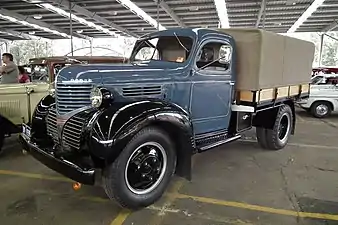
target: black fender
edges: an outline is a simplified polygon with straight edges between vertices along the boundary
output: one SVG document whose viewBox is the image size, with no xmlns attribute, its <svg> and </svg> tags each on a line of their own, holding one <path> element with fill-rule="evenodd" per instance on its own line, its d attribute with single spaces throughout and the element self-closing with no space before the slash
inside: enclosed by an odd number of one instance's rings
<svg viewBox="0 0 338 225">
<path fill-rule="evenodd" d="M 44 97 L 43 97 L 37 105 L 34 110 L 33 115 L 32 113 L 31 131 L 32 139 L 35 141 L 40 143 L 40 142 L 44 140 L 48 140 L 46 122 L 45 118 L 47 114 L 48 108 L 54 104 L 55 104 L 55 99 L 52 95 L 48 95 Z"/>
<path fill-rule="evenodd" d="M 291 133 L 293 136 L 295 132 L 296 122 L 296 120 L 295 105 L 293 100 L 288 100 L 283 102 L 282 102 L 274 107 L 268 108 L 257 113 L 253 119 L 253 126 L 258 127 L 260 127 L 268 129 L 272 129 L 275 122 L 275 119 L 279 110 L 280 106 L 283 104 L 289 105 L 292 111 L 293 117 Z"/>
<path fill-rule="evenodd" d="M 97 114 L 95 119 L 93 119 L 90 125 L 91 129 L 90 134 L 90 144 L 91 153 L 97 157 L 105 160 L 106 164 L 112 163 L 119 155 L 125 146 L 132 138 L 135 134 L 145 127 L 150 126 L 157 126 L 167 132 L 173 141 L 177 152 L 177 162 L 176 173 L 181 176 L 191 180 L 191 159 L 194 149 L 192 141 L 193 133 L 192 124 L 188 113 L 178 105 L 157 100 L 145 100 L 131 103 L 115 103 L 110 107 Z"/>
</svg>

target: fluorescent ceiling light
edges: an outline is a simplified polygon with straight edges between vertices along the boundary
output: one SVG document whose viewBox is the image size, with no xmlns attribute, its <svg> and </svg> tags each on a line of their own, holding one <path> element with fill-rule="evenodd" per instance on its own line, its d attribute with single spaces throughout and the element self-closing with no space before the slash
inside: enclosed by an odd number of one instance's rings
<svg viewBox="0 0 338 225">
<path fill-rule="evenodd" d="M 128 9 L 136 15 L 145 21 L 149 24 L 157 29 L 158 26 L 159 28 L 159 30 L 165 30 L 167 29 L 150 16 L 144 11 L 132 2 L 129 0 L 115 0 L 118 2 L 126 8 Z"/>
<path fill-rule="evenodd" d="M 287 33 L 291 33 L 296 31 L 307 19 L 309 17 L 317 10 L 317 8 L 321 6 L 325 0 L 315 0 L 307 9 L 298 19 L 290 28 L 287 32 Z"/>
<path fill-rule="evenodd" d="M 42 19 L 42 15 L 34 15 L 33 18 L 35 19 L 39 19 L 37 20 Z"/>
<path fill-rule="evenodd" d="M 115 37 L 119 36 L 118 34 L 108 29 L 96 24 L 92 22 L 90 22 L 73 14 L 72 13 L 71 19 L 72 17 L 72 20 L 76 21 L 89 27 L 91 27 L 95 29 Z M 48 3 L 44 3 L 42 4 L 38 4 L 38 6 L 42 7 L 50 11 L 52 11 L 59 14 L 60 15 L 65 17 L 70 18 L 70 13 L 69 13 L 62 9 L 54 6 Z"/>
<path fill-rule="evenodd" d="M 66 38 L 70 38 L 70 35 L 66 34 L 67 33 L 62 33 L 55 30 L 44 27 L 34 24 L 28 22 L 23 20 L 19 20 L 13 17 L 0 14 L 0 18 L 11 21 L 11 22 L 34 28 L 38 30 L 41 30 L 46 32 L 55 34 Z"/>
<path fill-rule="evenodd" d="M 218 15 L 220 22 L 221 28 L 228 28 L 230 27 L 229 22 L 227 10 L 226 4 L 225 0 L 214 0 L 214 4 L 215 4 Z"/>
</svg>

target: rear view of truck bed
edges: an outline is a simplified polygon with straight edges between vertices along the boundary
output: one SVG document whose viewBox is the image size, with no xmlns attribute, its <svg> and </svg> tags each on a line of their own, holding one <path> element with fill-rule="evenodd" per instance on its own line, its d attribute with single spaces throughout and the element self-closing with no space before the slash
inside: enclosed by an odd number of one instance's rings
<svg viewBox="0 0 338 225">
<path fill-rule="evenodd" d="M 303 96 L 308 94 L 315 48 L 314 44 L 310 42 L 258 29 L 244 28 L 232 28 L 228 29 L 220 29 L 218 30 L 232 36 L 235 40 L 237 53 L 236 70 L 236 84 L 237 100 L 248 102 L 252 102 L 259 103 L 267 101 L 272 101 L 276 99 L 291 97 Z"/>
</svg>

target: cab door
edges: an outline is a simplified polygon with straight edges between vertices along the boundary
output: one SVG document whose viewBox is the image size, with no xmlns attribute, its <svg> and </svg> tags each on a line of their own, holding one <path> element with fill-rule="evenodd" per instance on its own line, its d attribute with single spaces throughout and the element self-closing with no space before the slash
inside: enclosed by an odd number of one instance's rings
<svg viewBox="0 0 338 225">
<path fill-rule="evenodd" d="M 230 43 L 222 39 L 204 41 L 198 48 L 198 53 L 196 57 L 195 64 L 191 78 L 191 88 L 190 111 L 195 135 L 214 133 L 226 133 L 229 125 L 231 113 L 231 104 L 233 96 L 234 84 L 232 74 L 232 47 Z"/>
</svg>

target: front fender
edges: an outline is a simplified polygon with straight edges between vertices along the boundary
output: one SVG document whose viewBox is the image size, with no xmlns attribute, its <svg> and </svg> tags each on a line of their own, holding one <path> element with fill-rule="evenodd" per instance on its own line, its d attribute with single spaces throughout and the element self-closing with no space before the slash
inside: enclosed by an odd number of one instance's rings
<svg viewBox="0 0 338 225">
<path fill-rule="evenodd" d="M 175 104 L 171 104 L 159 101 L 146 100 L 127 104 L 119 108 L 113 106 L 100 113 L 92 124 L 90 146 L 94 155 L 105 160 L 107 164 L 113 162 L 118 156 L 125 146 L 132 138 L 135 134 L 145 127 L 151 125 L 158 126 L 166 131 L 173 141 L 177 141 L 176 146 L 178 158 L 182 158 L 186 162 L 182 163 L 178 162 L 178 167 L 182 166 L 186 169 L 190 168 L 191 161 L 191 156 L 193 151 L 192 138 L 192 134 L 193 134 L 191 121 L 188 113 L 183 109 Z"/>
<path fill-rule="evenodd" d="M 47 114 L 48 109 L 51 105 L 55 104 L 55 98 L 50 95 L 48 95 L 43 98 L 40 101 L 37 105 L 33 113 L 32 118 L 32 122 L 31 126 L 32 132 L 32 138 L 36 140 L 35 141 L 47 139 L 48 138 L 45 118 Z"/>
</svg>

